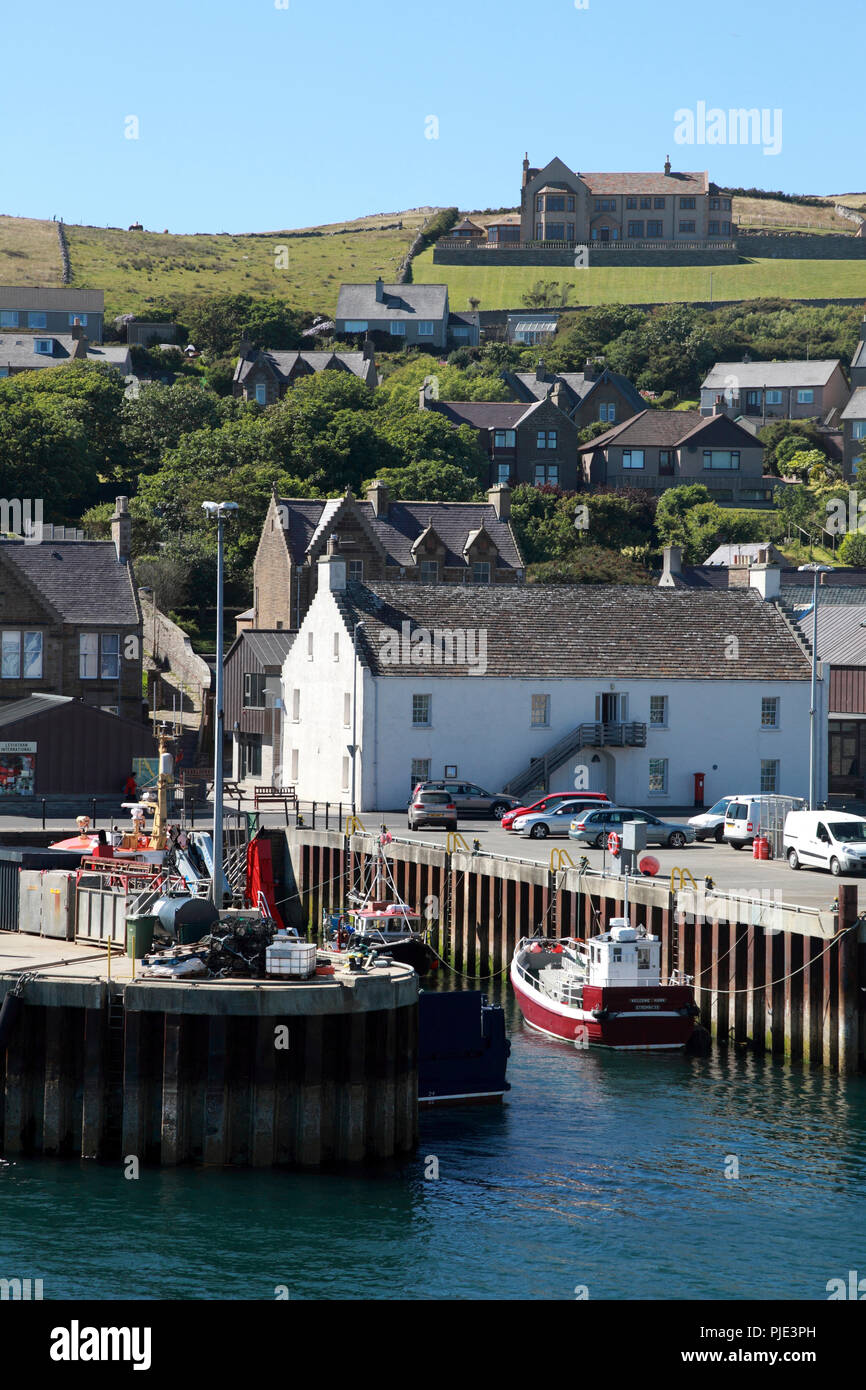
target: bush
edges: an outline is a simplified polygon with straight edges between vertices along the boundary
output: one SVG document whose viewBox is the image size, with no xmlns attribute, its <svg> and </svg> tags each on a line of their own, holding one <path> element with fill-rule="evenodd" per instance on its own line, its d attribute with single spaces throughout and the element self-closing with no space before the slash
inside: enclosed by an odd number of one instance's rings
<svg viewBox="0 0 866 1390">
<path fill-rule="evenodd" d="M 866 534 L 859 531 L 852 531 L 845 536 L 837 552 L 839 558 L 844 564 L 859 567 L 866 567 Z"/>
</svg>

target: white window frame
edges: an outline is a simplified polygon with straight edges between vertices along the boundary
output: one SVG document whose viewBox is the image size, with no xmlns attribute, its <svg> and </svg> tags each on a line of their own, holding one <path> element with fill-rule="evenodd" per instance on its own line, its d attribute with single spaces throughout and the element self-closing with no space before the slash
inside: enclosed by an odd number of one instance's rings
<svg viewBox="0 0 866 1390">
<path fill-rule="evenodd" d="M 4 630 L 0 636 L 0 679 L 6 679 L 16 680 L 21 679 L 21 667 L 22 635 L 20 631 L 12 630 Z"/>
<path fill-rule="evenodd" d="M 782 405 L 782 393 L 781 389 L 768 389 L 765 393 L 765 404 L 770 405 Z"/>
<path fill-rule="evenodd" d="M 411 759 L 411 781 L 410 794 L 414 792 L 415 786 L 421 783 L 429 781 L 431 777 L 431 759 Z"/>
<path fill-rule="evenodd" d="M 19 328 L 19 312 L 14 310 L 0 310 L 0 328 Z"/>
<path fill-rule="evenodd" d="M 761 717 L 760 726 L 762 731 L 773 730 L 778 730 L 780 727 L 780 697 L 776 696 L 761 696 Z M 772 704 L 773 710 L 773 717 L 772 722 L 768 722 L 765 718 L 765 714 L 769 712 L 765 707 Z"/>
<path fill-rule="evenodd" d="M 866 420 L 854 420 L 852 423 L 852 440 L 858 440 L 866 439 Z"/>
<path fill-rule="evenodd" d="M 265 709 L 265 682 L 263 673 L 249 672 L 243 672 L 243 709 Z"/>
<path fill-rule="evenodd" d="M 34 352 L 39 355 L 53 355 L 53 339 L 49 337 L 34 337 Z"/>
<path fill-rule="evenodd" d="M 267 384 L 264 382 L 257 382 L 254 389 L 256 403 L 260 405 L 267 405 Z"/>
<path fill-rule="evenodd" d="M 363 582 L 364 576 L 364 563 L 363 559 L 348 559 L 348 579 L 353 582 Z"/>
<path fill-rule="evenodd" d="M 650 727 L 656 729 L 666 729 L 668 725 L 669 696 L 662 694 L 661 695 L 650 695 L 650 712 L 649 719 Z M 653 703 L 656 701 L 662 701 L 662 720 L 657 720 L 653 718 Z"/>
<path fill-rule="evenodd" d="M 669 783 L 669 760 L 665 758 L 650 758 L 648 765 L 648 796 L 653 797 L 667 796 Z M 653 768 L 654 764 L 660 766 L 661 770 L 662 786 L 653 786 L 654 773 Z"/>
<path fill-rule="evenodd" d="M 814 404 L 814 388 L 797 388 L 797 404 Z"/>
<path fill-rule="evenodd" d="M 550 728 L 550 695 L 545 693 L 531 694 L 530 727 L 535 728 Z"/>
<path fill-rule="evenodd" d="M 365 320 L 346 320 L 344 323 L 344 331 L 347 333 L 360 333 L 368 331 L 369 323 Z"/>
<path fill-rule="evenodd" d="M 99 634 L 95 632 L 80 632 L 79 637 L 79 680 L 99 680 Z"/>
<path fill-rule="evenodd" d="M 434 337 L 435 331 L 435 325 L 434 321 L 428 320 L 419 320 L 417 327 L 417 336 L 420 338 L 430 338 Z"/>
<path fill-rule="evenodd" d="M 121 671 L 121 640 L 119 632 L 100 633 L 100 658 L 99 667 L 101 680 L 108 680 L 115 681 L 120 679 Z M 111 644 L 116 641 L 116 651 L 111 649 Z"/>
<path fill-rule="evenodd" d="M 430 728 L 432 724 L 432 695 L 425 693 L 413 693 L 411 698 L 412 702 L 412 728 Z"/>
<path fill-rule="evenodd" d="M 392 320 L 389 329 L 391 335 L 405 337 L 406 335 L 406 323 L 402 320 Z"/>
</svg>

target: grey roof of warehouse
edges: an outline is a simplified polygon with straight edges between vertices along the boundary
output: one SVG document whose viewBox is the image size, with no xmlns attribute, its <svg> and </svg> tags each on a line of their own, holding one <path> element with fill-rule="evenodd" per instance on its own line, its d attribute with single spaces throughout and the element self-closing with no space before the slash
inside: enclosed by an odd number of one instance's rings
<svg viewBox="0 0 866 1390">
<path fill-rule="evenodd" d="M 118 560 L 114 544 L 110 541 L 49 540 L 44 538 L 42 544 L 29 544 L 23 540 L 0 539 L 0 565 L 7 561 L 51 607 L 63 622 L 72 624 L 137 626 L 140 621 L 140 612 L 130 565 Z"/>
<path fill-rule="evenodd" d="M 364 320 L 394 318 L 403 320 L 444 318 L 447 312 L 448 287 L 443 284 L 389 284 L 383 286 L 383 301 L 376 300 L 376 283 L 364 284 L 343 284 L 340 288 L 336 316 L 337 320 Z"/>
<path fill-rule="evenodd" d="M 836 367 L 840 366 L 840 359 L 799 360 L 778 362 L 716 362 L 702 383 L 702 389 L 717 389 L 730 388 L 733 377 L 739 389 L 767 387 L 771 388 L 822 386 L 826 384 Z"/>
<path fill-rule="evenodd" d="M 465 566 L 464 550 L 470 533 L 482 526 L 497 548 L 497 566 L 523 571 L 524 564 L 508 521 L 498 518 L 492 502 L 389 501 L 386 515 L 377 516 L 371 502 L 356 498 L 349 493 L 338 499 L 319 500 L 276 498 L 283 519 L 287 545 L 294 562 L 299 565 L 316 546 L 325 543 L 327 533 L 344 507 L 354 506 L 386 554 L 386 563 L 399 567 L 411 567 L 416 563 L 411 546 L 431 523 L 446 548 L 445 566 Z"/>
<path fill-rule="evenodd" d="M 818 637 L 817 652 L 819 660 L 842 666 L 866 666 L 866 602 L 864 598 L 864 590 L 860 588 L 860 603 L 838 603 L 823 607 L 824 594 L 822 593 L 818 609 Z M 813 616 L 808 610 L 798 618 L 807 639 L 811 639 Z"/>
<path fill-rule="evenodd" d="M 664 590 L 650 586 L 585 585 L 463 586 L 349 582 L 345 592 L 334 594 L 349 630 L 362 622 L 361 660 L 377 675 L 408 675 L 406 667 L 384 659 L 386 638 L 408 621 L 411 630 L 486 632 L 486 675 L 493 677 L 561 679 L 612 679 L 635 678 L 805 680 L 810 676 L 810 659 L 778 607 L 747 587 L 728 590 Z M 469 675 L 472 665 L 448 664 L 425 666 L 425 676 Z M 733 663 L 725 657 L 731 633 L 739 638 L 739 660 Z"/>
<path fill-rule="evenodd" d="M 226 660 L 241 645 L 245 647 L 252 653 L 263 669 L 271 668 L 276 671 L 281 668 L 286 655 L 290 649 L 297 634 L 287 630 L 246 629 L 239 633 L 226 654 Z"/>
<path fill-rule="evenodd" d="M 48 712 L 60 706 L 71 702 L 73 697 L 47 693 L 38 693 L 16 700 L 0 702 L 0 726 L 11 725 Z"/>
</svg>

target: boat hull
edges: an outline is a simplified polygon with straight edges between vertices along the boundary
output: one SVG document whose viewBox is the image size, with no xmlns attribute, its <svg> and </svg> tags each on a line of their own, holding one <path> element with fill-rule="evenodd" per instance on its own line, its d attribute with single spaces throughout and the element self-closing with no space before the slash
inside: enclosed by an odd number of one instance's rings
<svg viewBox="0 0 866 1390">
<path fill-rule="evenodd" d="M 618 1050 L 672 1050 L 685 1048 L 694 1030 L 695 1018 L 693 990 L 688 986 L 614 987 L 584 986 L 582 1008 L 560 1003 L 524 983 L 512 963 L 510 978 L 523 1018 L 528 1024 L 551 1037 L 562 1039 L 577 1047 L 600 1046 Z"/>
</svg>

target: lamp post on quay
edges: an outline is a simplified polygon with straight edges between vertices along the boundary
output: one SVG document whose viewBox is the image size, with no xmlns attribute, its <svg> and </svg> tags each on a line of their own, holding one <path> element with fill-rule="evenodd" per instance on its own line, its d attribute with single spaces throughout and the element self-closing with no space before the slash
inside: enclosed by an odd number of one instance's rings
<svg viewBox="0 0 866 1390">
<path fill-rule="evenodd" d="M 238 503 L 204 501 L 201 506 L 209 518 L 217 521 L 217 587 L 215 719 L 214 750 L 214 788 L 212 900 L 218 912 L 223 906 L 223 743 L 224 735 L 223 656 L 224 521 L 238 512 Z"/>
<path fill-rule="evenodd" d="M 818 628 L 818 579 L 819 573 L 832 571 L 834 567 L 814 562 L 798 566 L 799 572 L 813 572 L 812 633 L 810 716 L 809 799 L 809 808 L 813 810 L 817 809 L 817 761 L 816 736 L 817 658 Z"/>
</svg>

